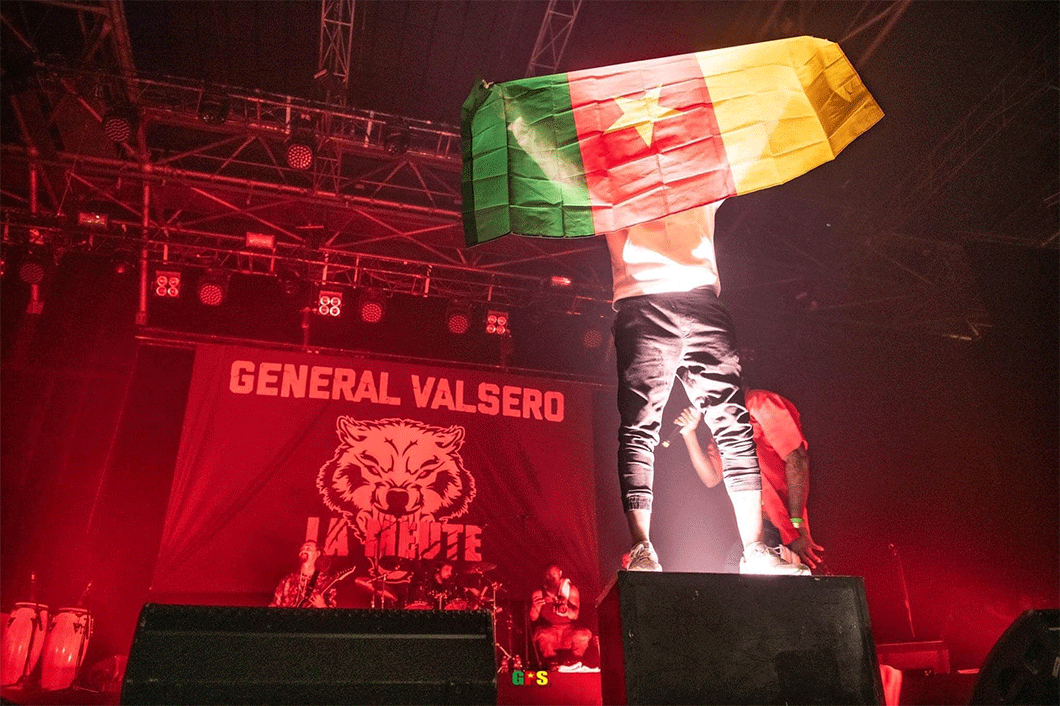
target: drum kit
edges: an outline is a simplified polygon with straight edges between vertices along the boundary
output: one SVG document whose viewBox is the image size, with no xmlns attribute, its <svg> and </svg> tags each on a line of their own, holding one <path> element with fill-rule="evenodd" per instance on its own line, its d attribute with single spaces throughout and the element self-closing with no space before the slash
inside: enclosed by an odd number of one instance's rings
<svg viewBox="0 0 1060 706">
<path fill-rule="evenodd" d="M 478 610 L 491 612 L 498 662 L 505 665 L 512 662 L 514 649 L 511 644 L 513 637 L 511 613 L 504 606 L 503 596 L 507 593 L 500 581 L 493 580 L 489 575 L 498 566 L 487 562 L 453 562 L 454 573 L 445 580 L 439 580 L 435 570 L 439 564 L 437 560 L 413 560 L 392 556 L 370 559 L 370 575 L 355 579 L 354 583 L 362 593 L 371 595 L 371 608 L 406 610 Z M 454 570 L 459 564 L 461 571 Z"/>
<path fill-rule="evenodd" d="M 71 687 L 84 660 L 93 627 L 93 618 L 84 606 L 91 583 L 76 607 L 62 607 L 51 616 L 47 605 L 34 602 L 17 602 L 7 619 L 0 654 L 0 682 L 5 686 L 25 684 L 40 663 L 40 688 L 50 691 L 64 690 Z"/>
<path fill-rule="evenodd" d="M 505 591 L 500 583 L 487 577 L 488 573 L 496 569 L 496 565 L 485 562 L 464 563 L 463 572 L 455 572 L 445 581 L 435 581 L 432 568 L 438 563 L 430 560 L 417 561 L 393 556 L 385 556 L 370 561 L 370 575 L 356 578 L 354 584 L 363 592 L 371 595 L 371 608 L 417 610 L 481 610 L 504 611 L 497 604 L 498 593 Z"/>
</svg>

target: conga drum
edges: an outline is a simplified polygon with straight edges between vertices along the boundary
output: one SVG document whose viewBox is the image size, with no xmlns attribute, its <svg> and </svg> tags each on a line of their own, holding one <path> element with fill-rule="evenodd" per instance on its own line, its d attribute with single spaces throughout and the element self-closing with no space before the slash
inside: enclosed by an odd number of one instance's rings
<svg viewBox="0 0 1060 706">
<path fill-rule="evenodd" d="M 51 627 L 44 644 L 42 660 L 41 687 L 46 690 L 63 690 L 71 686 L 83 661 L 92 630 L 93 620 L 88 611 L 82 608 L 60 608 L 51 620 Z"/>
<path fill-rule="evenodd" d="M 14 684 L 33 671 L 42 653 L 49 621 L 48 605 L 24 602 L 15 604 L 15 608 L 9 615 L 0 658 L 0 681 L 4 685 Z"/>
</svg>

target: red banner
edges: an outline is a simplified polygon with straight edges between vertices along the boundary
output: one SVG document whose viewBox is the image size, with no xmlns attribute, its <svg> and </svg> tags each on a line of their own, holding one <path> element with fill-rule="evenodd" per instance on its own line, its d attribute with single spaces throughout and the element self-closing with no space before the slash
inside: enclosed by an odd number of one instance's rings
<svg viewBox="0 0 1060 706">
<path fill-rule="evenodd" d="M 563 381 L 487 372 L 234 347 L 203 346 L 198 349 L 166 520 L 152 587 L 152 594 L 230 595 L 234 602 L 268 598 L 280 578 L 297 567 L 297 549 L 306 538 L 318 540 L 337 571 L 360 563 L 357 575 L 366 575 L 370 558 L 423 567 L 444 557 L 454 562 L 458 571 L 485 570 L 517 597 L 539 584 L 545 563 L 557 560 L 588 597 L 597 592 L 591 397 L 586 387 Z"/>
</svg>

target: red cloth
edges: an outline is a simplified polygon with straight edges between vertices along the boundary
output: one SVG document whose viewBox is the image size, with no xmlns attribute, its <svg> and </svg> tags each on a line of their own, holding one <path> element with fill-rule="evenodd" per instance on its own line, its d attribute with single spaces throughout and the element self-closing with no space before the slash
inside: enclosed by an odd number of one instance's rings
<svg viewBox="0 0 1060 706">
<path fill-rule="evenodd" d="M 799 534 L 790 521 L 785 457 L 797 448 L 808 449 L 808 443 L 803 435 L 798 411 L 790 401 L 775 392 L 754 389 L 747 392 L 746 403 L 751 419 L 763 483 L 762 494 L 764 509 L 768 518 L 780 531 L 782 542 L 786 545 L 798 538 Z M 810 530 L 807 509 L 804 505 L 800 512 Z"/>
</svg>

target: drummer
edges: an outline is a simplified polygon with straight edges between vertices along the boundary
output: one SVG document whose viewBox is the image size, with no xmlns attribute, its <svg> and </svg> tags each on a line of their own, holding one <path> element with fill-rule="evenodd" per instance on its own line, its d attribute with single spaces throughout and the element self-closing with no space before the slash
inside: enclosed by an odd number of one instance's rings
<svg viewBox="0 0 1060 706">
<path fill-rule="evenodd" d="M 464 590 L 460 585 L 454 570 L 454 564 L 447 560 L 442 560 L 436 564 L 435 569 L 426 579 L 423 588 L 427 598 L 433 603 L 435 607 L 442 608 L 451 601 L 464 598 Z"/>
</svg>

